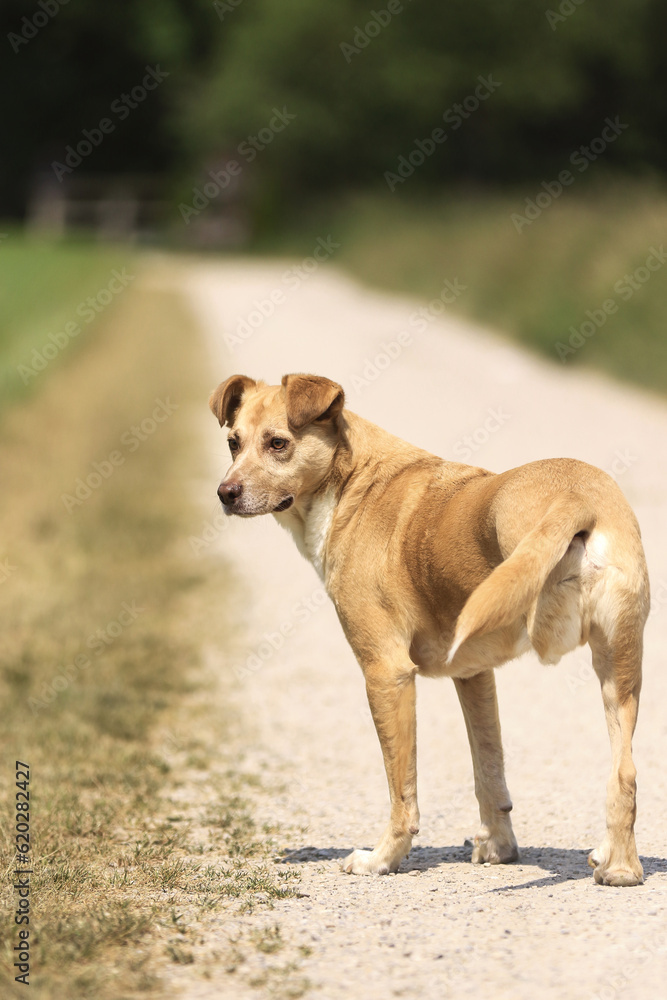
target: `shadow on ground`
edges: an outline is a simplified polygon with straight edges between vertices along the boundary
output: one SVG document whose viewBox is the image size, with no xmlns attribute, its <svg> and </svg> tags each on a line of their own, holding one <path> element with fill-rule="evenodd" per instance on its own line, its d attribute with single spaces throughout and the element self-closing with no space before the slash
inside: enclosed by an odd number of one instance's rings
<svg viewBox="0 0 667 1000">
<path fill-rule="evenodd" d="M 510 866 L 502 865 L 492 867 L 498 872 L 511 869 L 515 876 L 525 868 L 538 868 L 550 874 L 543 877 L 524 882 L 495 887 L 490 892 L 503 892 L 534 887 L 553 886 L 568 881 L 594 878 L 587 861 L 589 850 L 537 847 L 525 847 L 520 850 L 519 862 Z M 425 871 L 451 864 L 470 864 L 471 844 L 459 847 L 442 847 L 420 846 L 413 847 L 408 858 L 401 864 L 398 875 L 412 871 Z M 349 854 L 349 849 L 308 846 L 291 851 L 286 851 L 278 861 L 283 864 L 301 864 L 337 860 L 341 860 Z M 641 857 L 646 882 L 655 874 L 667 871 L 667 858 Z"/>
</svg>

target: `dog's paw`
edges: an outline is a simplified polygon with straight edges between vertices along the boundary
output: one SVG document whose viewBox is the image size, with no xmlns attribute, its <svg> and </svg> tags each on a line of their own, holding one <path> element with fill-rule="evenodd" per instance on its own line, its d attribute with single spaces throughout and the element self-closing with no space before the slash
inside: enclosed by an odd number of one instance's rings
<svg viewBox="0 0 667 1000">
<path fill-rule="evenodd" d="M 597 884 L 619 887 L 628 887 L 642 884 L 644 880 L 643 869 L 638 859 L 624 863 L 616 863 L 606 858 L 600 850 L 593 850 L 588 857 L 588 863 L 594 870 L 594 879 Z"/>
<path fill-rule="evenodd" d="M 384 875 L 397 871 L 399 866 L 399 862 L 389 864 L 378 856 L 375 851 L 357 849 L 353 851 L 343 860 L 341 867 L 344 872 L 350 874 L 360 874 L 369 875 L 373 874 Z"/>
<path fill-rule="evenodd" d="M 518 847 L 515 839 L 503 840 L 489 836 L 483 837 L 479 836 L 475 837 L 471 860 L 473 864 L 489 863 L 494 864 L 505 864 L 517 861 L 519 857 Z"/>
</svg>

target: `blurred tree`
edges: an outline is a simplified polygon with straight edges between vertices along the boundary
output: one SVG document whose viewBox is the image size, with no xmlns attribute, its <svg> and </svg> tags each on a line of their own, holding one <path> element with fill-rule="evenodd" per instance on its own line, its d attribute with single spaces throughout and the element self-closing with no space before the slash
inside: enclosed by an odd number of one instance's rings
<svg viewBox="0 0 667 1000">
<path fill-rule="evenodd" d="M 661 39 L 666 6 L 661 0 L 559 0 L 550 7 L 530 0 L 412 0 L 370 8 L 365 0 L 320 0 L 316 5 L 303 0 L 248 0 L 223 22 L 229 26 L 218 70 L 192 96 L 185 125 L 192 145 L 204 150 L 213 138 L 236 142 L 269 121 L 273 106 L 285 106 L 297 116 L 284 141 L 274 141 L 258 158 L 257 166 L 291 199 L 306 191 L 375 181 L 440 126 L 450 134 L 418 171 L 423 181 L 452 177 L 507 181 L 546 177 L 566 167 L 570 152 L 599 135 L 607 116 L 619 116 L 630 125 L 623 142 L 609 148 L 607 163 L 625 167 L 644 161 L 664 169 L 667 137 L 660 129 L 665 106 L 650 98 L 651 87 L 659 85 Z M 480 77 L 501 83 L 485 101 L 454 129 L 455 111 L 443 126 L 443 114 L 474 94 Z"/>
<path fill-rule="evenodd" d="M 3 120 L 4 137 L 0 154 L 0 215 L 21 212 L 33 173 L 64 157 L 66 146 L 81 141 L 83 129 L 93 130 L 104 116 L 110 116 L 118 126 L 86 160 L 82 172 L 159 172 L 172 170 L 183 148 L 173 124 L 174 112 L 210 50 L 217 21 L 209 0 L 117 0 L 111 5 L 88 0 L 3 0 L 0 10 L 0 36 L 5 49 L 0 65 L 0 90 L 4 99 Z M 147 67 L 159 65 L 170 76 L 122 121 L 109 110 L 113 102 L 142 82 Z"/>
<path fill-rule="evenodd" d="M 82 170 L 180 172 L 192 188 L 204 164 L 268 128 L 277 108 L 296 116 L 283 131 L 261 145 L 251 167 L 264 209 L 288 209 L 306 195 L 383 182 L 383 175 L 440 127 L 448 134 L 420 166 L 415 186 L 455 179 L 508 183 L 532 178 L 538 184 L 568 167 L 570 153 L 599 136 L 608 115 L 629 125 L 604 153 L 604 168 L 665 170 L 667 166 L 667 105 L 662 101 L 663 41 L 667 27 L 667 0 L 420 0 L 280 0 L 118 0 L 113 5 L 87 0 L 40 0 L 3 0 L 0 23 L 7 44 L 0 79 L 5 101 L 5 140 L 0 158 L 0 211 L 19 210 L 30 171 L 51 161 L 105 115 L 114 99 L 140 82 L 147 66 L 159 64 L 170 76 L 89 158 Z M 38 12 L 59 8 L 25 45 L 10 41 Z M 466 117 L 455 106 L 472 107 L 480 78 L 494 81 L 491 95 Z"/>
</svg>

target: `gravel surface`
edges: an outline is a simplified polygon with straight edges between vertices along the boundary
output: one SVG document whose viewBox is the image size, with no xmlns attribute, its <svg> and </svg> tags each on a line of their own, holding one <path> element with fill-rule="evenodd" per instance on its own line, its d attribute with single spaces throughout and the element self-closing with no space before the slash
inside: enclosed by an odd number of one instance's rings
<svg viewBox="0 0 667 1000">
<path fill-rule="evenodd" d="M 418 748 L 421 831 L 397 876 L 348 876 L 338 863 L 354 847 L 371 847 L 387 822 L 388 798 L 379 745 L 371 722 L 361 674 L 317 576 L 273 518 L 231 519 L 215 544 L 236 571 L 237 584 L 228 600 L 240 625 L 232 661 L 222 659 L 220 669 L 236 672 L 237 710 L 245 723 L 237 751 L 245 766 L 284 791 L 254 797 L 258 819 L 287 828 L 290 852 L 279 864 L 300 870 L 302 896 L 277 902 L 274 911 L 212 918 L 206 934 L 212 950 L 229 936 L 278 922 L 283 940 L 313 951 L 301 959 L 299 971 L 324 1000 L 395 997 L 644 998 L 662 995 L 667 968 L 667 781 L 667 683 L 663 653 L 667 638 L 667 533 L 665 529 L 667 406 L 662 401 L 558 363 L 548 365 L 491 334 L 445 316 L 430 317 L 420 333 L 410 323 L 421 303 L 367 290 L 324 264 L 293 288 L 284 281 L 289 262 L 234 262 L 191 265 L 183 280 L 211 350 L 211 388 L 230 374 L 242 373 L 274 383 L 286 372 L 312 372 L 334 378 L 346 388 L 348 407 L 400 436 L 443 456 L 501 471 L 538 458 L 573 456 L 613 472 L 641 521 L 653 587 L 654 609 L 646 630 L 645 679 L 635 744 L 639 791 L 637 842 L 647 881 L 639 888 L 596 887 L 585 856 L 603 837 L 605 785 L 610 762 L 601 698 L 586 646 L 548 668 L 529 655 L 497 672 L 501 718 L 520 863 L 509 866 L 471 866 L 465 841 L 475 833 L 478 819 L 466 733 L 454 688 L 449 680 L 418 680 Z M 204 983 L 189 966 L 173 980 L 181 997 L 268 996 L 267 986 L 251 989 L 241 974 L 215 973 Z M 211 461 L 209 490 L 213 493 L 228 462 L 226 443 L 209 414 L 202 428 Z M 277 290 L 283 295 L 266 319 L 258 314 Z M 250 337 L 235 333 L 245 318 Z"/>
</svg>

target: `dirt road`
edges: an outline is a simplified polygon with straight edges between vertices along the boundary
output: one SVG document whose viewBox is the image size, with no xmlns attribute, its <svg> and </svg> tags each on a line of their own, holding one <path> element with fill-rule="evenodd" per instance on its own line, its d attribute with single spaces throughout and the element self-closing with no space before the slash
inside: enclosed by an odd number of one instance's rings
<svg viewBox="0 0 667 1000">
<path fill-rule="evenodd" d="M 282 262 L 234 262 L 191 266 L 184 283 L 211 350 L 211 386 L 236 371 L 272 382 L 291 371 L 323 373 L 345 386 L 349 408 L 434 453 L 500 471 L 542 457 L 575 456 L 614 473 L 640 518 L 651 574 L 655 605 L 646 633 L 645 682 L 635 744 L 639 789 L 638 846 L 647 878 L 642 888 L 616 889 L 595 886 L 585 855 L 602 839 L 609 751 L 599 689 L 586 647 L 548 669 L 529 656 L 498 671 L 499 696 L 515 830 L 522 853 L 517 866 L 472 867 L 464 841 L 476 832 L 477 816 L 468 743 L 453 686 L 448 680 L 418 682 L 418 750 L 421 829 L 410 857 L 394 877 L 358 877 L 341 874 L 338 861 L 353 847 L 372 846 L 386 821 L 388 800 L 380 751 L 367 708 L 361 674 L 317 576 L 272 518 L 237 521 L 220 533 L 218 549 L 233 565 L 239 582 L 229 600 L 242 627 L 232 664 L 246 735 L 237 748 L 245 766 L 286 787 L 279 795 L 255 797 L 260 818 L 292 830 L 285 864 L 301 871 L 301 898 L 279 901 L 270 917 L 291 947 L 301 947 L 299 971 L 323 1000 L 393 997 L 591 998 L 648 998 L 662 993 L 667 972 L 667 671 L 667 531 L 665 527 L 667 406 L 620 385 L 531 358 L 504 341 L 440 314 L 439 300 L 419 316 L 420 303 L 366 290 L 324 264 L 297 279 Z M 183 997 L 259 996 L 272 985 L 251 989 L 241 972 L 202 982 L 184 969 L 178 987 Z M 210 491 L 228 464 L 226 446 L 212 416 L 203 427 L 211 457 Z M 211 922 L 211 943 L 267 923 L 267 915 L 255 913 Z"/>
</svg>

